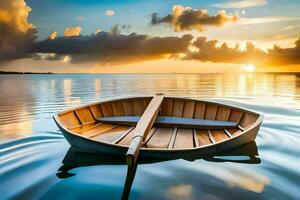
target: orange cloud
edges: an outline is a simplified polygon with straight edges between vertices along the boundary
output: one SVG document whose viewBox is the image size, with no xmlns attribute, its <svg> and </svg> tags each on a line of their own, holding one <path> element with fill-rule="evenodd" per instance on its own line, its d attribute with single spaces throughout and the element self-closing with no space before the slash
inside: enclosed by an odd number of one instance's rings
<svg viewBox="0 0 300 200">
<path fill-rule="evenodd" d="M 238 15 L 227 14 L 225 10 L 220 10 L 216 15 L 210 16 L 207 10 L 199 9 L 193 9 L 190 7 L 184 7 L 180 5 L 174 5 L 171 14 L 164 17 L 158 17 L 157 13 L 152 14 L 151 24 L 154 25 L 165 23 L 170 24 L 176 32 L 195 30 L 199 31 L 203 31 L 205 26 L 221 26 L 226 23 L 230 22 L 234 22 L 240 19 Z"/>
<path fill-rule="evenodd" d="M 196 48 L 192 50 L 194 51 L 189 51 L 184 59 L 189 60 L 195 60 L 212 62 L 217 63 L 222 63 L 245 64 L 249 63 L 261 66 L 274 66 L 293 65 L 300 64 L 300 37 L 295 43 L 295 47 L 291 48 L 281 48 L 276 45 L 271 49 L 264 51 L 260 49 L 255 47 L 253 43 L 248 42 L 245 50 L 240 50 L 238 44 L 233 48 L 229 47 L 225 42 L 220 46 L 217 45 L 219 41 L 215 40 L 208 40 L 204 37 L 199 37 L 192 45 Z"/>
<path fill-rule="evenodd" d="M 53 31 L 55 32 L 51 32 L 49 36 L 50 39 L 53 40 L 57 37 L 58 33 L 59 32 Z"/>
<path fill-rule="evenodd" d="M 0 7 L 0 23 L 1 23 L 8 25 L 9 23 L 12 28 L 13 26 L 15 30 L 24 33 L 28 31 L 30 29 L 34 29 L 34 26 L 30 23 L 28 21 L 28 17 L 29 13 L 31 10 L 31 8 L 27 6 L 24 0 L 13 0 L 15 1 L 7 0 L 1 0 Z"/>
<path fill-rule="evenodd" d="M 23 57 L 28 56 L 27 52 L 30 48 L 36 37 L 35 35 L 36 31 L 35 27 L 30 23 L 28 21 L 28 16 L 31 8 L 27 6 L 24 0 L 1 0 L 0 3 L 0 61 L 4 61 Z"/>
<path fill-rule="evenodd" d="M 80 26 L 76 26 L 78 27 L 67 27 L 64 31 L 64 36 L 68 37 L 73 36 L 79 36 L 82 29 Z"/>
</svg>

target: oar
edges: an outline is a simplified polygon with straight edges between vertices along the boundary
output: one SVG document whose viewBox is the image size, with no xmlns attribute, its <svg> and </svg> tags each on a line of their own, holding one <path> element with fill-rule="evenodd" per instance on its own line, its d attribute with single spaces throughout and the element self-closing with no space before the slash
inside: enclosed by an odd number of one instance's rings
<svg viewBox="0 0 300 200">
<path fill-rule="evenodd" d="M 154 123 L 159 111 L 159 109 L 164 97 L 164 95 L 160 94 L 155 96 L 154 96 L 139 120 L 134 130 L 134 132 L 133 137 L 126 155 L 126 161 L 129 167 L 131 167 L 135 164 L 139 154 L 140 149 L 142 145 L 142 143 L 147 134 L 151 129 Z"/>
</svg>

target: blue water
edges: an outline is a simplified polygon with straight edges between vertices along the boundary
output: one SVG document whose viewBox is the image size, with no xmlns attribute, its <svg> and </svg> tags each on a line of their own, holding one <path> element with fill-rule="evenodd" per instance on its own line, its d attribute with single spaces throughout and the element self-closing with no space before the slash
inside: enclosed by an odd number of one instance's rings
<svg viewBox="0 0 300 200">
<path fill-rule="evenodd" d="M 120 199 L 123 189 L 126 176 L 127 166 L 123 163 L 110 162 L 104 157 L 99 156 L 99 162 L 85 166 L 80 162 L 68 171 L 69 175 L 62 173 L 63 162 L 69 149 L 69 145 L 57 128 L 52 119 L 53 114 L 64 109 L 92 102 L 121 97 L 150 95 L 162 92 L 167 95 L 189 97 L 200 99 L 209 99 L 215 101 L 234 105 L 265 114 L 265 118 L 256 140 L 260 162 L 250 164 L 239 162 L 244 156 L 234 156 L 220 157 L 235 161 L 218 162 L 199 159 L 191 162 L 183 159 L 141 164 L 138 167 L 130 195 L 130 199 L 283 199 L 300 199 L 300 76 L 296 74 L 236 74 L 232 75 L 216 74 L 180 74 L 134 75 L 0 75 L 0 189 L 1 199 Z"/>
</svg>

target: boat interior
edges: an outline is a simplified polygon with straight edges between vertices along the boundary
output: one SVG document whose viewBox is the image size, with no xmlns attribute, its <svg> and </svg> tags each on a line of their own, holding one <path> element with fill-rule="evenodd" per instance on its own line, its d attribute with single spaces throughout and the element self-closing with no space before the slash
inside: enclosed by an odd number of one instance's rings
<svg viewBox="0 0 300 200">
<path fill-rule="evenodd" d="M 189 99 L 165 97 L 160 106 L 157 117 L 168 117 L 171 119 L 180 119 L 188 121 L 215 121 L 217 125 L 203 126 L 190 126 L 188 125 L 176 126 L 176 124 L 169 124 L 169 126 L 162 126 L 154 124 L 151 129 L 144 138 L 142 148 L 175 149 L 179 149 L 194 148 L 214 144 L 226 140 L 242 133 L 252 126 L 259 118 L 258 114 L 225 105 L 209 102 Z M 58 113 L 59 122 L 67 131 L 90 139 L 96 141 L 118 145 L 129 146 L 131 142 L 134 133 L 135 125 L 114 123 L 113 121 L 107 122 L 100 121 L 101 119 L 126 116 L 142 116 L 152 97 L 142 97 L 138 98 L 129 98 L 98 103 L 89 105 Z M 217 126 L 218 123 L 225 123 L 228 122 L 234 122 L 233 125 L 227 127 Z"/>
</svg>

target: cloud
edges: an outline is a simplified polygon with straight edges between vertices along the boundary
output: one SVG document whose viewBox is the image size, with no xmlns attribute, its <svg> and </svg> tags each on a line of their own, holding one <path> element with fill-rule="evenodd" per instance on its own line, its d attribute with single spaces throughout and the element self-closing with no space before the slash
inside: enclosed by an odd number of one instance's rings
<svg viewBox="0 0 300 200">
<path fill-rule="evenodd" d="M 217 46 L 218 42 L 217 40 L 209 40 L 208 41 L 206 37 L 200 37 L 196 39 L 196 41 L 192 44 L 199 50 L 191 52 L 190 52 L 186 58 L 189 59 L 204 61 L 215 62 L 220 63 L 218 62 L 229 63 L 250 63 L 254 64 L 253 61 L 252 56 L 260 54 L 265 55 L 265 52 L 262 51 L 258 49 L 256 49 L 252 43 L 247 43 L 247 45 L 246 50 L 243 51 L 239 49 L 239 45 L 238 45 L 233 48 L 227 47 L 229 46 L 225 43 L 224 42 L 221 46 Z"/>
<path fill-rule="evenodd" d="M 82 16 L 78 16 L 76 19 L 79 21 L 82 21 L 84 18 Z"/>
<path fill-rule="evenodd" d="M 68 37 L 73 36 L 79 36 L 81 31 L 82 30 L 80 26 L 76 26 L 78 27 L 69 27 L 65 28 L 64 32 L 64 36 Z"/>
<path fill-rule="evenodd" d="M 49 38 L 52 40 L 56 38 L 58 34 L 58 32 L 54 31 L 55 32 L 51 32 L 49 35 Z"/>
<path fill-rule="evenodd" d="M 171 25 L 176 32 L 195 30 L 199 31 L 203 31 L 205 26 L 215 26 L 219 27 L 228 22 L 234 22 L 239 19 L 238 15 L 227 14 L 225 10 L 221 10 L 216 14 L 212 16 L 209 15 L 207 10 L 197 9 L 193 9 L 190 7 L 184 7 L 180 5 L 174 5 L 171 14 L 163 17 L 158 17 L 157 13 L 152 14 L 151 24 L 154 25 L 165 23 Z"/>
<path fill-rule="evenodd" d="M 117 24 L 113 26 L 110 31 L 113 35 L 116 35 L 121 34 L 121 31 L 119 27 L 119 24 Z"/>
<path fill-rule="evenodd" d="M 67 55 L 63 57 L 62 63 L 65 63 L 70 62 L 71 59 L 69 55 Z"/>
<path fill-rule="evenodd" d="M 110 17 L 114 15 L 115 13 L 115 11 L 113 10 L 106 10 L 105 15 Z"/>
<path fill-rule="evenodd" d="M 246 64 L 281 66 L 286 65 L 296 65 L 300 64 L 300 38 L 295 42 L 295 46 L 290 48 L 282 48 L 276 45 L 272 48 L 265 51 L 255 47 L 252 43 L 248 43 L 245 50 L 241 50 L 238 45 L 235 47 L 230 47 L 225 43 L 221 44 L 216 40 L 208 40 L 204 37 L 200 37 L 193 40 L 193 36 L 188 34 L 183 36 L 161 37 L 135 33 L 127 34 L 121 34 L 120 28 L 128 31 L 131 26 L 125 25 L 120 25 L 113 26 L 110 32 L 101 31 L 90 35 L 81 35 L 81 26 L 65 28 L 64 36 L 58 36 L 57 32 L 52 32 L 47 39 L 40 41 L 36 41 L 36 29 L 32 24 L 28 22 L 28 16 L 31 10 L 23 0 L 0 0 L 0 62 L 4 62 L 21 58 L 29 58 L 41 60 L 55 60 L 67 63 L 85 63 L 89 62 L 101 65 L 125 64 L 129 63 L 166 58 L 203 61 L 201 62 L 223 63 Z M 219 26 L 229 21 L 235 21 L 237 16 L 231 15 L 227 15 L 224 10 L 213 16 L 209 16 L 205 10 L 194 10 L 190 8 L 184 8 L 181 6 L 175 6 L 171 14 L 160 19 L 156 14 L 152 19 L 153 24 L 167 23 L 172 25 L 178 31 L 195 29 L 202 30 L 204 26 L 212 25 Z M 275 18 L 265 18 L 259 23 L 266 22 L 272 22 Z M 289 30 L 295 27 L 290 26 L 282 30 Z M 257 23 L 257 19 L 255 22 L 247 22 L 248 24 Z M 275 21 L 282 20 L 281 18 L 276 18 Z"/>
<path fill-rule="evenodd" d="M 267 0 L 241 0 L 237 1 L 230 1 L 223 3 L 216 4 L 212 5 L 215 7 L 222 8 L 245 8 L 250 7 L 263 6 L 268 4 Z"/>
<path fill-rule="evenodd" d="M 131 27 L 131 25 L 121 25 L 117 24 L 113 26 L 112 27 L 110 31 L 112 34 L 120 34 L 121 32 L 121 30 L 129 31 L 129 30 Z"/>
<path fill-rule="evenodd" d="M 95 34 L 96 34 L 102 31 L 100 28 L 97 28 L 95 32 Z"/>
<path fill-rule="evenodd" d="M 62 59 L 60 58 L 62 57 L 54 53 L 35 53 L 35 54 L 32 59 L 35 60 L 45 60 L 54 61 Z"/>
<path fill-rule="evenodd" d="M 258 24 L 271 23 L 282 22 L 295 21 L 299 21 L 300 19 L 300 17 L 296 17 L 282 16 L 265 16 L 267 17 L 253 18 L 240 18 L 236 25 L 249 25 Z"/>
<path fill-rule="evenodd" d="M 245 50 L 240 50 L 238 44 L 233 48 L 224 43 L 220 46 L 217 45 L 219 41 L 215 40 L 208 40 L 204 37 L 199 37 L 192 43 L 197 50 L 189 51 L 184 59 L 189 60 L 195 60 L 211 62 L 218 63 L 223 63 L 246 64 L 254 64 L 260 66 L 262 65 L 265 66 L 269 65 L 276 66 L 300 64 L 300 37 L 295 43 L 295 47 L 291 48 L 281 48 L 276 45 L 271 49 L 264 51 L 260 49 L 255 47 L 253 43 L 248 42 Z"/>
<path fill-rule="evenodd" d="M 268 54 L 270 55 L 271 59 L 271 63 L 279 65 L 285 65 L 300 64 L 300 37 L 295 43 L 295 47 L 291 48 L 282 48 L 276 45 L 273 48 L 268 50 Z"/>
<path fill-rule="evenodd" d="M 186 52 L 193 37 L 190 35 L 184 35 L 181 37 L 154 37 L 147 35 L 132 33 L 128 35 L 124 35 L 117 32 L 106 32 L 102 31 L 98 33 L 86 36 L 70 37 L 59 37 L 54 40 L 47 39 L 36 43 L 33 50 L 34 52 L 43 53 L 53 53 L 62 57 L 60 59 L 67 55 L 69 56 L 71 63 L 75 63 L 94 62 L 100 64 L 108 64 L 113 65 L 115 64 L 137 62 L 147 60 L 164 58 L 170 56 L 174 56 L 183 52 Z"/>
<path fill-rule="evenodd" d="M 1 0 L 0 3 L 0 62 L 8 61 L 11 59 L 15 59 L 29 56 L 28 51 L 31 47 L 32 44 L 36 38 L 36 29 L 32 24 L 28 22 L 28 16 L 31 8 L 27 6 L 24 0 L 13 0 L 15 1 L 7 0 Z"/>
</svg>

